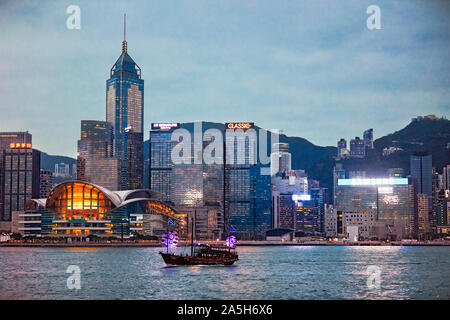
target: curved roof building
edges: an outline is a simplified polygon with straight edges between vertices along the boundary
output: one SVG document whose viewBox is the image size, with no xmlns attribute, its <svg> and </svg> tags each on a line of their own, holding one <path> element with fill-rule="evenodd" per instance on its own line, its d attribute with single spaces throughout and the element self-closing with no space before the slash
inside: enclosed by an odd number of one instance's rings
<svg viewBox="0 0 450 320">
<path fill-rule="evenodd" d="M 161 230 L 167 228 L 168 218 L 178 224 L 186 224 L 173 207 L 161 200 L 163 194 L 146 189 L 113 191 L 98 185 L 82 181 L 75 180 L 61 183 L 53 188 L 47 199 L 32 199 L 27 202 L 25 216 L 38 212 L 42 213 L 41 222 L 41 233 L 50 235 L 73 236 L 101 235 L 128 234 L 134 230 L 142 230 L 142 222 L 146 220 Z M 136 224 L 136 218 L 140 218 L 141 222 Z"/>
</svg>

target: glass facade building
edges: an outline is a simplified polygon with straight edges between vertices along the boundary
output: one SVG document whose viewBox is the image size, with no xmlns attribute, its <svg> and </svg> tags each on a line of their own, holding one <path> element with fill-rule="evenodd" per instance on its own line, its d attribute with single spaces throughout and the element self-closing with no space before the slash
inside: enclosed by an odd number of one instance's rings
<svg viewBox="0 0 450 320">
<path fill-rule="evenodd" d="M 118 159 L 113 157 L 113 132 L 111 124 L 105 121 L 81 120 L 81 138 L 78 142 L 77 173 L 77 179 L 80 180 L 100 185 L 113 190 L 119 189 L 119 172 L 120 168 Z"/>
<path fill-rule="evenodd" d="M 142 188 L 143 184 L 143 131 L 144 109 L 144 81 L 141 77 L 141 69 L 127 53 L 127 43 L 124 39 L 122 46 L 122 53 L 110 70 L 110 78 L 106 83 L 106 121 L 111 124 L 113 131 L 113 155 L 119 160 L 119 186 L 121 190 Z"/>
<path fill-rule="evenodd" d="M 245 130 L 239 129 L 238 130 L 230 129 L 225 130 L 225 171 L 224 175 L 225 217 L 225 227 L 228 231 L 231 225 L 234 228 L 241 239 L 256 239 L 263 238 L 266 230 L 271 229 L 272 222 L 271 211 L 271 186 L 270 175 L 261 175 L 262 166 L 257 164 L 258 136 L 258 132 L 251 127 Z"/>
<path fill-rule="evenodd" d="M 170 126 L 166 127 L 159 124 L 152 124 L 152 130 L 150 131 L 149 148 L 149 185 L 150 189 L 162 193 L 164 201 L 175 202 L 171 199 L 173 194 L 172 189 L 173 185 L 172 180 L 173 168 L 174 166 L 171 158 L 171 154 L 173 147 L 177 142 L 171 140 L 173 130 L 179 127 L 179 124 L 173 124 Z"/>
<path fill-rule="evenodd" d="M 1 215 L 0 219 L 4 221 L 11 221 L 12 212 L 23 210 L 27 200 L 35 197 L 39 197 L 40 189 L 40 151 L 31 148 L 31 144 L 24 144 L 11 144 L 11 148 L 3 150 L 2 165 L 2 184 L 1 189 L 2 193 L 1 206 Z"/>
<path fill-rule="evenodd" d="M 425 153 L 416 153 L 410 156 L 410 163 L 411 177 L 417 179 L 417 183 L 418 193 L 425 194 L 431 199 L 432 195 L 432 155 Z"/>
<path fill-rule="evenodd" d="M 0 222 L 3 218 L 4 214 L 4 197 L 5 197 L 4 193 L 5 173 L 3 163 L 3 151 L 10 149 L 12 145 L 16 146 L 20 146 L 23 144 L 27 145 L 31 145 L 32 141 L 32 135 L 27 132 L 0 132 Z"/>
<path fill-rule="evenodd" d="M 404 224 L 404 235 L 413 235 L 416 231 L 417 204 L 416 197 L 416 187 L 412 179 L 402 178 L 369 178 L 367 179 L 338 179 L 338 184 L 336 189 L 335 208 L 340 211 L 347 212 L 370 212 L 376 214 L 377 220 L 388 222 L 393 221 Z"/>
</svg>

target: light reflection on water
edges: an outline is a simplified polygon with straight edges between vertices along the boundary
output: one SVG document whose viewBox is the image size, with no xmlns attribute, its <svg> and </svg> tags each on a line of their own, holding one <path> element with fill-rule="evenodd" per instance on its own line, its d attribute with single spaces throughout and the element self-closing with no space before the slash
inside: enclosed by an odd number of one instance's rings
<svg viewBox="0 0 450 320">
<path fill-rule="evenodd" d="M 320 246 L 238 247 L 240 260 L 233 266 L 211 266 L 167 267 L 158 253 L 159 248 L 0 248 L 0 299 L 7 299 L 450 299 L 450 247 L 342 246 L 325 247 Z M 69 265 L 78 265 L 81 270 L 81 290 L 69 290 L 66 286 L 67 275 L 66 270 Z M 367 288 L 367 268 L 372 264 L 381 269 L 381 290 Z"/>
</svg>

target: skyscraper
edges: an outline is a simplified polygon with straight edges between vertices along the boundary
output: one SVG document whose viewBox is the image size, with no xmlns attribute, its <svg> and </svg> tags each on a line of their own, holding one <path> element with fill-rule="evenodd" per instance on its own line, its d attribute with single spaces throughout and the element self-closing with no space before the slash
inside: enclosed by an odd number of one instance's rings
<svg viewBox="0 0 450 320">
<path fill-rule="evenodd" d="M 373 143 L 373 130 L 372 128 L 367 130 L 363 133 L 364 146 L 366 150 L 368 149 L 372 149 L 374 148 Z"/>
<path fill-rule="evenodd" d="M 416 221 L 417 207 L 416 186 L 413 179 L 401 178 L 355 178 L 353 179 L 338 179 L 336 190 L 334 207 L 339 211 L 347 212 L 374 213 L 377 220 L 383 222 L 401 226 L 402 232 L 401 236 L 405 237 L 411 235 L 415 235 L 417 231 Z"/>
<path fill-rule="evenodd" d="M 40 169 L 40 193 L 39 197 L 40 199 L 45 198 L 47 198 L 49 194 L 53 187 L 53 174 L 50 170 Z"/>
<path fill-rule="evenodd" d="M 272 223 L 271 210 L 271 183 L 269 175 L 261 175 L 261 165 L 257 164 L 258 136 L 259 133 L 253 128 L 254 123 L 246 123 L 245 129 L 239 129 L 235 130 L 234 128 L 240 128 L 242 123 L 227 123 L 225 133 L 225 183 L 224 187 L 225 201 L 225 225 L 226 231 L 232 226 L 237 230 L 238 234 L 241 239 L 254 239 L 263 236 L 265 230 L 270 229 Z"/>
<path fill-rule="evenodd" d="M 22 148 L 30 149 L 32 141 L 32 135 L 27 132 L 0 132 L 0 221 L 5 219 L 4 211 L 5 197 L 5 166 L 3 162 L 4 160 L 4 153 L 12 148 Z M 10 173 L 8 173 L 8 180 L 10 177 Z M 9 218 L 9 213 L 5 215 Z M 10 210 L 7 211 L 10 212 Z"/>
<path fill-rule="evenodd" d="M 176 141 L 171 140 L 173 130 L 179 127 L 179 123 L 152 123 L 150 134 L 149 157 L 149 188 L 154 191 L 161 192 L 163 195 L 162 199 L 165 201 L 173 201 L 171 187 L 172 189 L 172 172 L 174 165 L 171 159 L 171 153 L 174 145 L 176 145 Z"/>
<path fill-rule="evenodd" d="M 119 186 L 122 190 L 143 188 L 143 130 L 144 108 L 144 81 L 141 77 L 141 69 L 128 54 L 127 49 L 127 42 L 125 39 L 125 28 L 124 30 L 124 39 L 122 43 L 122 52 L 110 71 L 110 77 L 106 83 L 106 121 L 112 125 L 114 141 L 113 142 L 113 153 L 119 162 Z"/>
<path fill-rule="evenodd" d="M 1 188 L 2 190 L 2 197 L 1 202 L 3 203 L 0 220 L 7 221 L 11 221 L 12 212 L 24 209 L 25 204 L 28 199 L 39 197 L 40 179 L 40 151 L 31 148 L 31 144 L 24 143 L 16 145 L 11 144 L 11 148 L 7 149 L 3 151 L 3 179 Z"/>
<path fill-rule="evenodd" d="M 112 127 L 110 123 L 104 121 L 86 120 L 81 120 L 81 138 L 78 142 L 77 173 L 77 179 L 83 181 L 89 182 L 114 190 L 119 189 L 118 183 L 119 169 L 118 160 L 112 156 L 113 152 L 112 148 L 113 144 Z"/>
</svg>

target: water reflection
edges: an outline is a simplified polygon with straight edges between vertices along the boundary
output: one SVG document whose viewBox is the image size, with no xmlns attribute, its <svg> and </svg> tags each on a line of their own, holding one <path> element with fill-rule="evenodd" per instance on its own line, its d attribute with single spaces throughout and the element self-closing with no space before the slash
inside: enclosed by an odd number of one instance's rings
<svg viewBox="0 0 450 320">
<path fill-rule="evenodd" d="M 0 299 L 7 299 L 450 299 L 450 247 L 342 246 L 331 247 L 311 246 L 293 246 L 289 247 L 238 247 L 239 261 L 231 266 L 203 266 L 167 267 L 158 253 L 161 248 L 60 248 L 0 248 Z M 82 290 L 68 290 L 66 284 L 66 267 L 72 264 L 80 265 Z M 372 264 L 381 269 L 381 286 L 379 290 L 370 290 L 367 286 L 367 268 Z"/>
</svg>

